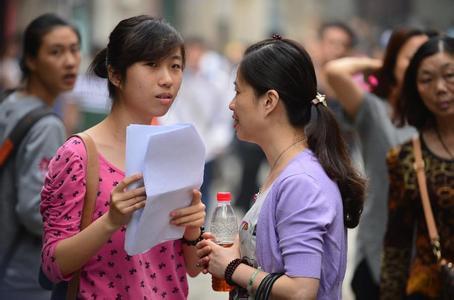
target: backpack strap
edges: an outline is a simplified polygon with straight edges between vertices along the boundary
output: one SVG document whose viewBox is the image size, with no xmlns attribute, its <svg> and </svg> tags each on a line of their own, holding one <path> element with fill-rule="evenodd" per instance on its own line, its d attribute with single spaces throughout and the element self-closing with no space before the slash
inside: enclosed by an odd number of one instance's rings
<svg viewBox="0 0 454 300">
<path fill-rule="evenodd" d="M 70 137 L 70 138 L 75 136 L 81 139 L 85 146 L 87 154 L 86 188 L 80 228 L 81 231 L 91 224 L 93 220 L 93 215 L 95 208 L 99 182 L 99 172 L 98 153 L 93 139 L 85 132 L 81 132 Z M 80 270 L 77 270 L 68 284 L 66 300 L 76 300 L 79 289 L 80 277 Z"/>
<path fill-rule="evenodd" d="M 40 107 L 33 109 L 20 119 L 7 137 L 0 146 L 0 170 L 4 166 L 7 161 L 15 152 L 19 146 L 21 142 L 25 136 L 34 124 L 42 118 L 53 113 L 50 109 L 46 107 L 40 106 Z"/>
<path fill-rule="evenodd" d="M 25 136 L 34 124 L 42 118 L 53 113 L 49 108 L 42 106 L 33 109 L 20 119 L 7 137 L 0 146 L 0 170 L 1 172 L 9 158 L 13 157 L 20 144 Z M 25 228 L 21 225 L 12 242 L 1 261 L 0 266 L 0 282 L 2 282 L 11 259 L 16 251 L 25 233 Z M 9 90 L 0 92 L 0 103 L 1 103 L 15 90 Z"/>
</svg>

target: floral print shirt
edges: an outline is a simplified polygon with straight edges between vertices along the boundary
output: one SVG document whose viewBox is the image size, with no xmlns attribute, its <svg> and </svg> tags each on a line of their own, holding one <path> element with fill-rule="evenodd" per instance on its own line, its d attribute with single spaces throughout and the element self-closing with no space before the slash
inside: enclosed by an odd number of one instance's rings
<svg viewBox="0 0 454 300">
<path fill-rule="evenodd" d="M 114 233 L 108 241 L 89 261 L 82 269 L 80 278 L 79 299 L 186 299 L 188 294 L 188 286 L 184 259 L 180 240 L 163 242 L 145 253 L 132 256 L 127 255 L 124 249 L 124 243 L 126 227 Z M 58 149 L 55 157 L 51 160 L 41 196 L 41 212 L 44 223 L 44 229 L 42 259 L 43 271 L 54 282 L 65 280 L 70 280 L 71 276 L 63 276 L 54 258 L 56 245 L 62 240 L 78 233 L 84 200 L 86 180 L 86 151 L 83 143 L 78 137 L 72 137 Z M 98 218 L 108 211 L 109 207 L 111 190 L 125 177 L 124 173 L 99 155 L 99 184 L 93 220 Z"/>
</svg>

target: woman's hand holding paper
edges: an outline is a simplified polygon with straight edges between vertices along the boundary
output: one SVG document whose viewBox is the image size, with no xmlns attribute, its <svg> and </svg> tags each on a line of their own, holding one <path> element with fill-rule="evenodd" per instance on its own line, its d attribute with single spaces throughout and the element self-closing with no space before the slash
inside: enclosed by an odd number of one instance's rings
<svg viewBox="0 0 454 300">
<path fill-rule="evenodd" d="M 127 189 L 128 186 L 142 179 L 142 175 L 138 174 L 124 178 L 112 191 L 111 194 L 110 208 L 109 209 L 107 218 L 111 226 L 118 228 L 123 225 L 127 224 L 130 220 L 132 216 L 133 212 L 144 207 L 146 202 L 146 196 L 145 187 L 142 186 L 134 189 L 128 190 Z"/>
<path fill-rule="evenodd" d="M 193 189 L 193 196 L 191 204 L 187 207 L 178 209 L 171 212 L 170 215 L 171 218 L 170 223 L 177 226 L 186 226 L 185 234 L 185 238 L 190 239 L 196 239 L 200 234 L 200 227 L 204 225 L 206 213 L 205 210 L 205 206 L 201 200 L 201 194 L 199 190 Z"/>
</svg>

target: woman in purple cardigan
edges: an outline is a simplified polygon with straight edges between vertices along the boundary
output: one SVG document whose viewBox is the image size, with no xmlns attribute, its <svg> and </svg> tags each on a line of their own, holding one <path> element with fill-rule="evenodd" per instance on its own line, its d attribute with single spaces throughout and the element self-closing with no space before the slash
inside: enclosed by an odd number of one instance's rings
<svg viewBox="0 0 454 300">
<path fill-rule="evenodd" d="M 342 282 L 345 274 L 347 251 L 346 227 L 353 228 L 358 224 L 364 197 L 365 181 L 352 166 L 344 142 L 340 136 L 338 124 L 327 107 L 324 96 L 317 93 L 317 83 L 312 61 L 303 47 L 294 41 L 276 36 L 248 47 L 239 67 L 235 84 L 236 95 L 229 106 L 233 112 L 234 126 L 239 139 L 258 144 L 265 153 L 270 166 L 270 171 L 251 208 L 242 220 L 238 241 L 230 248 L 222 248 L 212 241 L 216 238 L 208 233 L 204 234 L 205 239 L 198 244 L 199 265 L 217 277 L 224 278 L 235 287 L 231 294 L 231 299 L 340 299 Z"/>
</svg>

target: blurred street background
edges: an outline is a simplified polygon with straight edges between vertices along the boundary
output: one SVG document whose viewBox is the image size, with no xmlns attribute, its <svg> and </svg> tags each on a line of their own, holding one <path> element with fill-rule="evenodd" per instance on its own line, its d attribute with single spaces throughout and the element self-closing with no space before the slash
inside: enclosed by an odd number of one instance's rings
<svg viewBox="0 0 454 300">
<path fill-rule="evenodd" d="M 60 96 L 55 110 L 64 120 L 68 134 L 80 131 L 100 121 L 108 110 L 110 102 L 104 84 L 99 84 L 93 80 L 87 80 L 85 72 L 94 54 L 107 45 L 108 35 L 119 21 L 125 18 L 141 14 L 163 17 L 180 31 L 187 42 L 187 65 L 179 97 L 167 117 L 153 121 L 161 125 L 176 122 L 193 122 L 207 144 L 206 183 L 203 198 L 207 205 L 209 215 L 215 204 L 215 196 L 218 191 L 232 191 L 237 214 L 241 218 L 263 179 L 268 167 L 262 153 L 253 146 L 239 142 L 234 136 L 228 104 L 233 96 L 233 82 L 235 78 L 235 68 L 245 48 L 252 43 L 278 33 L 301 42 L 310 53 L 317 68 L 328 60 L 319 29 L 323 23 L 335 21 L 344 22 L 354 30 L 355 40 L 348 55 L 382 57 L 390 31 L 397 26 L 406 25 L 435 29 L 452 35 L 454 31 L 454 0 L 303 0 L 299 1 L 279 0 L 0 0 L 0 46 L 0 89 L 15 87 L 21 81 L 17 63 L 20 53 L 21 34 L 30 20 L 45 12 L 54 12 L 74 23 L 82 34 L 82 68 L 74 91 Z M 191 300 L 228 299 L 227 294 L 212 292 L 210 274 L 189 279 Z M 344 282 L 343 299 L 353 300 L 350 285 L 352 269 L 348 268 Z M 354 244 L 355 230 L 349 230 L 349 262 L 354 256 Z M 353 150 L 354 161 L 361 167 L 361 160 Z M 196 70 L 202 73 L 203 77 L 192 77 Z"/>
</svg>

